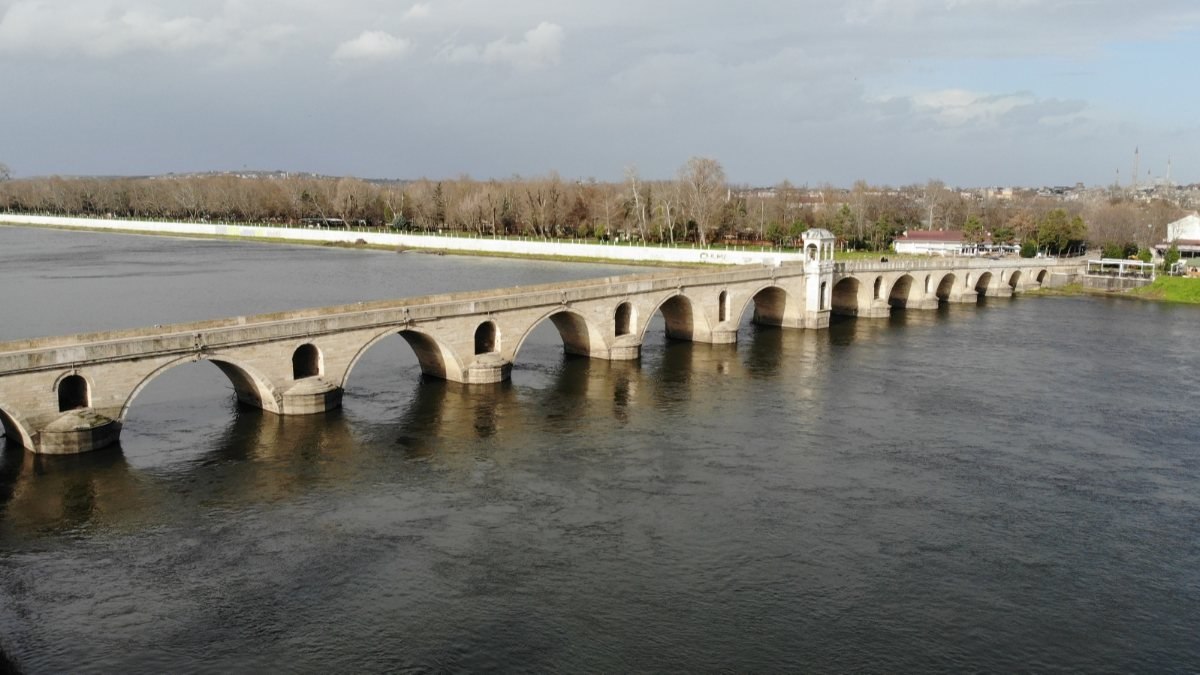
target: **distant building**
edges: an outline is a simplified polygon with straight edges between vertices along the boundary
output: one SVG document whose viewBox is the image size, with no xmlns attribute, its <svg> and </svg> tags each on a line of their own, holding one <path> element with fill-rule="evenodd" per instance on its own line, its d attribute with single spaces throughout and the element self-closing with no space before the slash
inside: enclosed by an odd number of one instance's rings
<svg viewBox="0 0 1200 675">
<path fill-rule="evenodd" d="M 963 255 L 969 246 L 973 252 L 974 246 L 965 244 L 962 231 L 946 231 L 942 230 L 922 231 L 906 232 L 894 240 L 893 247 L 896 253 L 924 254 L 935 255 Z"/>
<path fill-rule="evenodd" d="M 1200 257 L 1200 214 L 1194 213 L 1167 225 L 1167 238 L 1155 247 L 1160 255 L 1165 254 L 1172 244 L 1177 245 L 1181 258 L 1195 258 Z"/>
</svg>

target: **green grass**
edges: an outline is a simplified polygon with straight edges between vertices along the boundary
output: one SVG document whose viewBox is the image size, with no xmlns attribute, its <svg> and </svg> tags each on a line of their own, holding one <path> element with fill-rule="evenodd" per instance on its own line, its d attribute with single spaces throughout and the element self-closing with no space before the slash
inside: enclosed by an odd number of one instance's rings
<svg viewBox="0 0 1200 675">
<path fill-rule="evenodd" d="M 1192 304 L 1200 304 L 1200 278 L 1174 277 L 1160 276 L 1150 285 L 1128 291 L 1129 295 L 1143 298 L 1168 302 Z"/>
</svg>

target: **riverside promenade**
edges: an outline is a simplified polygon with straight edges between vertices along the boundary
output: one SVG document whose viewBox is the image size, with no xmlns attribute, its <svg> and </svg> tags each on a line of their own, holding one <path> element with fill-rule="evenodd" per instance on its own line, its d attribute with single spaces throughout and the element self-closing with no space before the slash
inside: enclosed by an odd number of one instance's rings
<svg viewBox="0 0 1200 675">
<path fill-rule="evenodd" d="M 363 242 L 369 245 L 456 253 L 600 260 L 622 262 L 677 264 L 758 265 L 774 266 L 803 260 L 803 254 L 751 247 L 735 248 L 702 248 L 634 245 L 618 243 L 597 243 L 590 240 L 565 241 L 528 238 L 516 239 L 485 236 L 461 236 L 418 234 L 362 229 L 330 229 L 241 224 L 172 222 L 68 217 L 0 213 L 0 224 L 181 236 L 294 241 L 298 243 L 353 244 Z"/>
</svg>

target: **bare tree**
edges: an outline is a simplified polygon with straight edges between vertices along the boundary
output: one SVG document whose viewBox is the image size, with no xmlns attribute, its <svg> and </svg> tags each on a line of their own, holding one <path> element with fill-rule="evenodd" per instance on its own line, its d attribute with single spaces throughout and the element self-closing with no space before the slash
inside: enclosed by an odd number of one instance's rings
<svg viewBox="0 0 1200 675">
<path fill-rule="evenodd" d="M 710 231 L 718 220 L 727 189 L 726 175 L 718 160 L 702 157 L 692 157 L 681 168 L 679 174 L 680 191 L 690 219 L 696 223 L 698 244 L 707 247 Z"/>
<path fill-rule="evenodd" d="M 0 161 L 0 181 L 6 181 L 11 179 L 11 172 L 8 166 Z"/>
<path fill-rule="evenodd" d="M 647 206 L 641 198 L 641 189 L 639 185 L 639 176 L 636 166 L 632 165 L 625 168 L 625 175 L 630 184 L 633 200 L 634 211 L 640 237 L 644 241 L 647 237 Z"/>
</svg>

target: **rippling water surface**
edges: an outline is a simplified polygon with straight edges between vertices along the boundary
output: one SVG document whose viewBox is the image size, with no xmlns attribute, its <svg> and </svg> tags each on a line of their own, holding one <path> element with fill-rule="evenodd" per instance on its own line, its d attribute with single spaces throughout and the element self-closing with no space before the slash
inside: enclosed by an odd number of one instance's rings
<svg viewBox="0 0 1200 675">
<path fill-rule="evenodd" d="M 10 446 L 0 459 L 0 647 L 25 672 L 521 670 L 562 671 L 1193 671 L 1200 667 L 1200 388 L 1200 311 L 1192 308 L 1081 298 L 1020 298 L 836 324 L 831 330 L 799 332 L 744 326 L 736 347 L 667 342 L 657 322 L 637 363 L 611 363 L 566 357 L 549 323 L 523 347 L 508 385 L 476 388 L 422 379 L 410 349 L 400 337 L 380 343 L 354 371 L 342 411 L 285 420 L 238 406 L 222 373 L 206 362 L 177 368 L 155 381 L 136 400 L 119 449 L 70 458 L 42 458 Z M 0 229 L 0 338 L 26 337 L 421 293 L 607 275 L 615 268 Z"/>
</svg>

